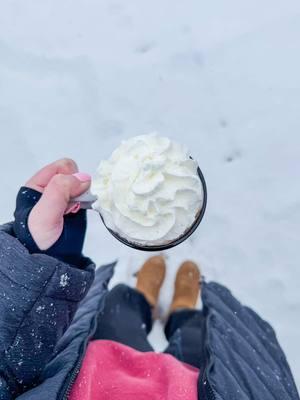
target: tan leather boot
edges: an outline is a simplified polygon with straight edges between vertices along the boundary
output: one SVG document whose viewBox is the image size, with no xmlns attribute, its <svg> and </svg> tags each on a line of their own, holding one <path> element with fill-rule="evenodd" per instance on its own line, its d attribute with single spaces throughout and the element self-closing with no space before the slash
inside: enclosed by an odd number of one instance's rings
<svg viewBox="0 0 300 400">
<path fill-rule="evenodd" d="M 200 291 L 200 285 L 201 275 L 199 267 L 195 263 L 191 261 L 185 261 L 180 267 L 177 273 L 175 283 L 175 289 L 173 298 L 172 303 L 170 307 L 170 313 L 176 310 L 181 309 L 191 309 L 195 308 L 198 298 Z"/>
<path fill-rule="evenodd" d="M 137 275 L 137 280 L 136 289 L 143 294 L 151 306 L 155 308 L 159 296 L 159 292 L 162 285 L 165 277 L 166 269 L 165 261 L 163 256 L 154 256 L 146 260 L 146 261 L 138 272 Z"/>
</svg>

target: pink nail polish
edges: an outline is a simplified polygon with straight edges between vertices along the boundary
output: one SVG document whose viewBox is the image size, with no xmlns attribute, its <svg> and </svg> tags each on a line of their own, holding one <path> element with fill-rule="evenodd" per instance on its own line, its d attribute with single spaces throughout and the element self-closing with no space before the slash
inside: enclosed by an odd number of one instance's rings
<svg viewBox="0 0 300 400">
<path fill-rule="evenodd" d="M 77 213 L 81 207 L 80 202 L 78 202 L 76 203 L 69 208 L 66 213 L 68 214 L 71 213 Z"/>
<path fill-rule="evenodd" d="M 72 175 L 82 182 L 87 182 L 91 181 L 91 176 L 89 174 L 81 172 L 77 172 L 79 173 L 75 173 Z"/>
<path fill-rule="evenodd" d="M 73 207 L 75 208 L 72 208 L 70 212 L 72 213 L 76 213 L 80 210 L 81 206 L 80 203 L 75 203 L 77 204 Z"/>
</svg>

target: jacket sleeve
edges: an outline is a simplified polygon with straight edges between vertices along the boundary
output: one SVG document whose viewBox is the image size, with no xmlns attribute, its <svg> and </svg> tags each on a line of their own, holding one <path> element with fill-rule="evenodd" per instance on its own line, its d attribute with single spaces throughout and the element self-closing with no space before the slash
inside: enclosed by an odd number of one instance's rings
<svg viewBox="0 0 300 400">
<path fill-rule="evenodd" d="M 211 388 L 214 393 L 213 399 L 232 400 L 300 400 L 292 374 L 285 356 L 277 340 L 275 332 L 270 325 L 249 308 L 242 305 L 231 293 L 228 289 L 221 285 L 213 282 L 202 284 L 202 295 L 203 309 L 206 316 L 206 333 L 205 348 L 208 359 L 205 371 L 201 371 L 202 375 L 200 379 L 199 392 L 201 398 L 211 398 L 207 393 Z"/>
<path fill-rule="evenodd" d="M 15 398 L 19 394 L 31 387 L 36 383 L 41 372 L 53 354 L 56 344 L 69 325 L 77 308 L 78 303 L 82 300 L 90 287 L 94 278 L 94 264 L 87 258 L 82 257 L 77 267 L 63 262 L 44 254 L 30 254 L 26 248 L 13 236 L 11 223 L 0 227 L 0 400 Z"/>
</svg>

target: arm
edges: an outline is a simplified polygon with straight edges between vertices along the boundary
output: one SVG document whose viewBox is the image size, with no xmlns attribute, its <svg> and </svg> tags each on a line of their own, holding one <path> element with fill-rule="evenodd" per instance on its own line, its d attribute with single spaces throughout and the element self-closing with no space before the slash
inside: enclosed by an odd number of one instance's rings
<svg viewBox="0 0 300 400">
<path fill-rule="evenodd" d="M 66 215 L 69 199 L 85 190 L 87 185 L 82 185 L 73 177 L 69 178 L 70 186 L 63 177 L 61 186 L 55 173 L 49 180 L 40 197 L 34 189 L 26 194 L 26 201 L 22 203 L 18 197 L 14 226 L 9 224 L 0 228 L 0 399 L 10 399 L 34 385 L 43 369 L 53 354 L 54 347 L 71 322 L 79 301 L 85 296 L 93 280 L 94 274 L 94 264 L 88 259 L 81 256 L 81 252 L 85 229 L 81 233 L 82 240 L 78 239 L 79 233 L 74 230 L 74 221 L 85 223 L 84 212 Z M 40 212 L 45 213 L 44 205 L 49 206 L 49 201 L 52 206 L 46 215 L 39 215 Z M 72 249 L 74 243 L 79 244 L 79 251 Z M 77 193 L 71 194 L 75 184 Z M 55 222 L 56 230 L 51 225 L 51 221 Z M 27 188 L 32 187 L 32 182 L 28 182 Z"/>
</svg>

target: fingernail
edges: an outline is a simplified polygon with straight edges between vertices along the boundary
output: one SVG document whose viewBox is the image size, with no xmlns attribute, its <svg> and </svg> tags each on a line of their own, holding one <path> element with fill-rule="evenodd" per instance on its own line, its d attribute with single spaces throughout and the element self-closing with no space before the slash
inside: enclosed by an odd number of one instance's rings
<svg viewBox="0 0 300 400">
<path fill-rule="evenodd" d="M 66 212 L 67 214 L 72 213 L 77 213 L 81 207 L 80 202 L 78 202 L 76 203 L 69 208 Z"/>
<path fill-rule="evenodd" d="M 91 176 L 89 174 L 81 172 L 77 172 L 79 173 L 75 173 L 72 175 L 82 182 L 86 182 L 91 181 Z"/>
<path fill-rule="evenodd" d="M 72 213 L 76 213 L 80 210 L 81 206 L 79 202 L 75 204 L 74 207 L 71 208 L 70 212 Z"/>
</svg>

